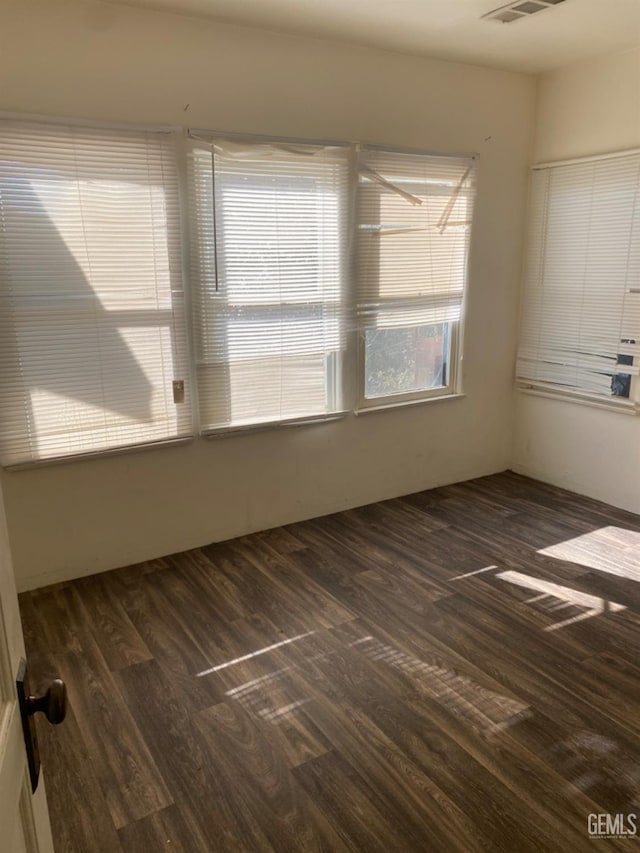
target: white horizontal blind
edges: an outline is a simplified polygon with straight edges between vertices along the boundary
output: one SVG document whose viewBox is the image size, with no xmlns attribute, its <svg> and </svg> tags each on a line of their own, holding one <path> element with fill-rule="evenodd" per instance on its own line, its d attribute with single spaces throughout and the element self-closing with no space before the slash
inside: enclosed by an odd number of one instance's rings
<svg viewBox="0 0 640 853">
<path fill-rule="evenodd" d="M 614 394 L 628 396 L 628 387 L 619 387 L 620 374 L 637 374 L 640 351 L 640 153 L 535 169 L 532 176 L 531 206 L 517 376 L 522 384 L 610 397 Z"/>
<path fill-rule="evenodd" d="M 417 326 L 459 320 L 465 287 L 467 259 L 475 190 L 473 158 L 414 154 L 364 148 L 359 155 L 358 212 L 358 316 L 361 329 Z"/>
<path fill-rule="evenodd" d="M 341 409 L 339 354 L 344 347 L 346 249 L 348 236 L 349 149 L 345 147 L 216 140 L 193 142 L 190 161 L 192 247 L 191 270 L 200 418 L 202 431 L 328 415 Z"/>
<path fill-rule="evenodd" d="M 188 385 L 185 381 L 184 402 L 174 402 L 174 381 L 187 379 L 175 142 L 169 134 L 1 120 L 0 125 L 0 447 L 3 466 L 162 441 L 188 435 L 192 431 Z"/>
</svg>

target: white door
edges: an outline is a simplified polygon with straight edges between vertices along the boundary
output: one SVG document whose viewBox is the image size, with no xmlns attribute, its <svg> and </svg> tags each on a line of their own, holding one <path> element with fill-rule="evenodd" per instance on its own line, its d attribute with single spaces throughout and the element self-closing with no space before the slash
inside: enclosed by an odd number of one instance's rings
<svg viewBox="0 0 640 853">
<path fill-rule="evenodd" d="M 32 795 L 15 681 L 20 661 L 24 654 L 24 647 L 6 526 L 2 493 L 0 488 L 0 849 L 9 853 L 54 853 L 42 773 L 36 793 Z"/>
</svg>

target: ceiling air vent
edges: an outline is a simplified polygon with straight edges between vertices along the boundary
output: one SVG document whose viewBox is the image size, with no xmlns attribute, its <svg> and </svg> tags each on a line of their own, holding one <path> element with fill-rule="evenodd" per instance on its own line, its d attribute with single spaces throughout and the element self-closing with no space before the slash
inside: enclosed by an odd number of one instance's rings
<svg viewBox="0 0 640 853">
<path fill-rule="evenodd" d="M 566 1 L 566 0 L 516 0 L 518 1 L 496 9 L 482 16 L 485 19 L 497 21 L 503 23 L 510 23 L 537 13 Z"/>
</svg>

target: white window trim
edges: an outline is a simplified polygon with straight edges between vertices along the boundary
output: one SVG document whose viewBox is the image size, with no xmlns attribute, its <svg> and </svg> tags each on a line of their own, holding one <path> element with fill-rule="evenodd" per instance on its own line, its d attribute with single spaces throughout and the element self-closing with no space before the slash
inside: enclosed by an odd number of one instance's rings
<svg viewBox="0 0 640 853">
<path fill-rule="evenodd" d="M 446 394 L 429 397 L 422 397 L 411 400 L 383 403 L 379 405 L 373 405 L 358 409 L 353 412 L 358 417 L 372 413 L 398 409 L 404 409 L 414 406 L 432 404 L 438 402 L 457 400 L 466 398 L 467 394 L 463 392 L 454 392 Z"/>
<path fill-rule="evenodd" d="M 188 171 L 196 179 L 188 188 L 193 235 L 190 248 L 190 257 L 197 260 L 190 281 L 194 308 L 192 313 L 194 337 L 206 344 L 208 358 L 201 352 L 194 358 L 196 370 L 204 372 L 226 363 L 225 328 L 233 330 L 234 317 L 267 322 L 270 316 L 286 318 L 290 312 L 295 322 L 311 329 L 326 323 L 332 314 L 341 340 L 346 338 L 350 233 L 352 228 L 350 199 L 352 146 L 344 142 L 322 142 L 189 130 L 186 135 L 193 141 L 193 160 Z M 202 176 L 209 174 L 200 161 L 200 151 L 210 157 L 214 189 L 219 178 L 232 194 L 234 187 L 248 197 L 254 190 L 251 177 L 263 180 L 283 174 L 282 169 L 292 168 L 291 175 L 317 181 L 316 196 L 323 186 L 336 194 L 336 241 L 325 251 L 333 254 L 337 271 L 328 277 L 319 276 L 317 292 L 300 292 L 294 273 L 284 270 L 285 278 L 279 285 L 297 290 L 293 302 L 285 297 L 268 304 L 259 299 L 228 303 L 225 288 L 218 295 L 219 263 L 230 259 L 231 273 L 237 278 L 240 256 L 234 256 L 234 243 L 225 244 L 223 231 L 217 231 L 217 214 L 221 213 L 223 223 L 225 207 L 218 208 L 218 197 L 212 211 L 200 218 L 200 213 L 210 198 L 207 190 L 200 198 Z M 276 393 L 273 411 L 251 412 L 251 404 L 245 413 L 235 411 L 235 397 L 216 396 L 216 387 L 205 381 L 201 389 L 202 415 L 200 434 L 205 435 L 268 428 L 286 424 L 330 419 L 344 409 L 342 359 L 346 348 L 328 349 L 326 324 L 322 326 L 317 356 L 325 358 L 324 366 L 317 364 L 316 382 L 323 385 L 324 405 L 315 405 L 287 406 L 291 415 L 277 405 Z M 318 228 L 331 226 L 332 219 L 322 209 L 316 212 Z M 233 418 L 225 423 L 225 400 L 234 405 Z M 208 260 L 201 269 L 199 262 L 203 249 L 212 241 L 215 248 L 207 248 Z M 225 156 L 225 148 L 228 152 L 227 170 L 223 159 L 218 173 L 216 155 Z M 280 250 L 267 247 L 264 251 L 273 261 Z M 271 355 L 291 358 L 287 351 L 274 349 Z M 214 288 L 219 307 L 206 297 Z M 243 155 L 246 150 L 256 156 L 247 156 L 247 168 L 243 169 Z M 243 361 L 228 360 L 229 369 Z M 252 345 L 246 339 L 240 343 L 250 349 Z M 260 351 L 250 356 L 260 361 Z M 304 154 L 320 154 L 307 160 Z M 288 207 L 290 217 L 296 209 Z M 245 214 L 253 215 L 250 207 Z M 274 168 L 269 165 L 273 156 Z"/>
<path fill-rule="evenodd" d="M 462 348 L 461 344 L 462 320 L 462 315 L 460 320 L 452 321 L 445 321 L 449 327 L 449 358 L 447 362 L 447 374 L 448 380 L 446 385 L 433 388 L 369 398 L 365 396 L 365 332 L 358 332 L 357 363 L 357 396 L 355 412 L 359 414 L 367 411 L 398 407 L 417 402 L 433 402 L 440 399 L 448 399 L 462 396 L 461 377 Z M 462 310 L 464 313 L 464 302 Z"/>
<path fill-rule="evenodd" d="M 243 424 L 235 426 L 204 430 L 200 432 L 200 436 L 206 439 L 217 439 L 240 434 L 244 434 L 296 427 L 311 426 L 324 423 L 341 420 L 352 414 L 349 410 L 345 410 L 321 415 L 313 415 L 306 417 L 299 417 L 288 420 L 276 420 L 250 424 Z"/>
<path fill-rule="evenodd" d="M 157 125 L 114 122 L 0 110 L 0 120 L 19 123 L 65 128 L 72 128 L 146 134 L 170 138 L 174 149 L 175 169 L 175 192 L 177 231 L 181 245 L 179 249 L 181 277 L 180 294 L 186 304 L 188 289 L 184 266 L 186 260 L 182 249 L 183 231 L 185 225 L 183 191 L 181 176 L 182 166 L 182 153 L 180 145 L 184 132 L 184 127 L 173 125 Z M 12 462 L 2 466 L 2 470 L 15 471 L 71 463 L 85 459 L 93 459 L 105 456 L 114 456 L 190 443 L 194 440 L 194 419 L 189 418 L 189 428 L 177 434 L 97 448 Z M 186 312 L 183 307 L 182 320 L 174 328 L 184 339 L 185 372 L 181 374 L 187 381 L 191 363 L 190 348 L 190 331 Z M 193 404 L 193 394 L 189 394 L 191 402 L 190 410 Z"/>
<path fill-rule="evenodd" d="M 475 212 L 475 206 L 470 228 L 469 243 L 465 267 L 464 282 L 459 318 L 455 321 L 449 321 L 449 346 L 448 381 L 446 385 L 435 388 L 371 398 L 365 397 L 365 334 L 356 327 L 356 356 L 355 360 L 356 376 L 356 397 L 354 405 L 354 414 L 361 414 L 423 403 L 431 403 L 441 400 L 459 399 L 466 396 L 463 386 L 463 359 L 465 332 L 465 320 L 468 301 L 470 258 L 472 253 Z M 364 143 L 353 143 L 356 150 L 364 146 L 367 150 L 404 154 L 411 154 L 420 156 L 472 160 L 474 164 L 475 179 L 477 184 L 477 173 L 480 156 L 478 152 L 441 152 Z M 356 163 L 353 176 L 354 214 L 354 228 L 352 254 L 355 256 L 357 237 L 357 195 L 358 175 Z M 353 299 L 357 302 L 357 275 L 353 275 Z M 477 198 L 477 185 L 474 197 Z"/>
<path fill-rule="evenodd" d="M 195 435 L 182 436 L 184 437 L 171 438 L 161 441 L 127 445 L 90 452 L 84 452 L 79 454 L 35 460 L 3 466 L 1 470 L 9 472 L 15 472 L 32 469 L 70 464 L 80 461 L 122 456 L 133 453 L 157 450 L 182 445 L 192 444 L 196 439 Z"/>
<path fill-rule="evenodd" d="M 634 399 L 626 398 L 607 397 L 596 395 L 591 395 L 586 392 L 576 392 L 569 390 L 562 390 L 554 386 L 541 383 L 526 383 L 522 380 L 518 380 L 516 388 L 522 394 L 550 399 L 565 403 L 574 404 L 601 409 L 620 414 L 635 416 L 640 415 L 640 402 Z M 632 381 L 632 394 L 634 385 L 635 376 Z"/>
</svg>

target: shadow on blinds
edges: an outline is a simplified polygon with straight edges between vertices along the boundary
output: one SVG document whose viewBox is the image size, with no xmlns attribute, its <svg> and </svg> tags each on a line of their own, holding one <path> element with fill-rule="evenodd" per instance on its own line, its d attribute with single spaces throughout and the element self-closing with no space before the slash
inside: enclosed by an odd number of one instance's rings
<svg viewBox="0 0 640 853">
<path fill-rule="evenodd" d="M 152 385 L 124 337 L 124 330 L 166 324 L 172 312 L 159 309 L 124 310 L 118 307 L 118 284 L 107 265 L 101 270 L 99 253 L 90 257 L 79 239 L 75 255 L 52 220 L 32 185 L 29 189 L 21 187 L 20 198 L 12 202 L 11 193 L 6 194 L 2 204 L 8 238 L 3 257 L 10 270 L 8 309 L 13 327 L 6 366 L 15 383 L 21 384 L 23 414 L 35 442 L 58 431 L 65 420 L 89 429 L 112 414 L 116 421 L 143 423 L 152 421 Z M 81 264 L 85 265 L 94 280 L 100 280 L 100 296 L 85 277 Z M 47 173 L 42 178 L 44 183 L 59 180 L 60 176 Z M 106 297 L 114 307 L 106 309 L 102 300 Z M 17 243 L 23 247 L 13 254 L 10 247 Z M 12 396 L 21 394 L 14 385 Z M 24 254 L 25 243 L 29 246 L 28 256 Z"/>
</svg>

